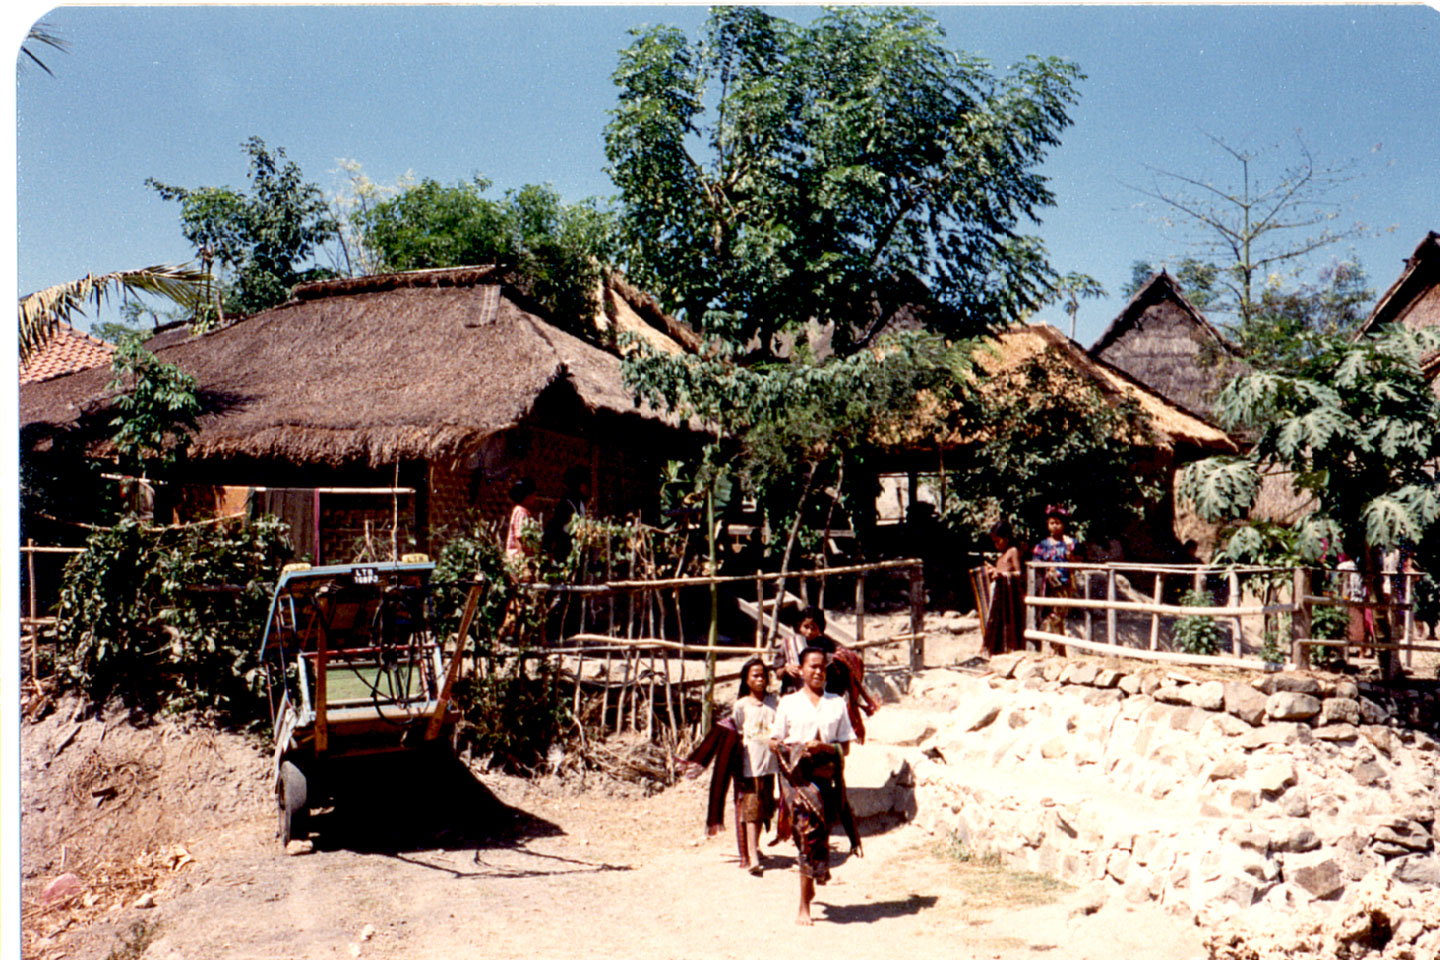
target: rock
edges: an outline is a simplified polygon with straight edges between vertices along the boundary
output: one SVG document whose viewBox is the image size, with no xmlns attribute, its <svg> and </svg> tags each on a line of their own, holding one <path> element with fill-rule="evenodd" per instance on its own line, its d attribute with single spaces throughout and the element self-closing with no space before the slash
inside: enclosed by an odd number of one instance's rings
<svg viewBox="0 0 1440 960">
<path fill-rule="evenodd" d="M 1158 686 L 1151 695 L 1158 701 L 1169 704 L 1191 706 L 1191 699 L 1188 692 L 1189 687 L 1181 687 L 1177 685 L 1167 683 Z"/>
<path fill-rule="evenodd" d="M 1392 753 L 1395 745 L 1393 737 L 1387 727 L 1370 724 L 1360 727 L 1360 734 L 1373 746 L 1388 756 Z"/>
<path fill-rule="evenodd" d="M 1293 818 L 1303 818 L 1308 816 L 1310 811 L 1308 799 L 1302 791 L 1292 790 L 1283 795 L 1280 803 L 1281 811 L 1285 816 Z"/>
<path fill-rule="evenodd" d="M 1237 717 L 1227 712 L 1219 712 L 1209 716 L 1208 721 L 1219 734 L 1230 737 L 1243 735 L 1250 732 L 1252 728 L 1249 724 Z"/>
<path fill-rule="evenodd" d="M 1112 669 L 1101 669 L 1097 673 L 1093 682 L 1093 685 L 1099 688 L 1112 688 L 1116 687 L 1122 675 L 1116 670 Z"/>
<path fill-rule="evenodd" d="M 1226 756 L 1217 761 L 1211 769 L 1207 779 L 1212 781 L 1217 780 L 1232 779 L 1242 776 L 1246 770 L 1246 764 L 1244 759 L 1240 757 Z"/>
<path fill-rule="evenodd" d="M 1246 777 L 1247 783 L 1267 795 L 1277 795 L 1296 782 L 1296 773 L 1293 765 L 1287 760 L 1267 764 L 1251 770 Z"/>
<path fill-rule="evenodd" d="M 1359 698 L 1359 689 L 1357 684 L 1350 680 L 1338 680 L 1335 685 L 1335 696 L 1353 700 Z"/>
<path fill-rule="evenodd" d="M 1287 671 L 1269 675 L 1266 679 L 1270 680 L 1268 693 L 1285 692 L 1301 694 L 1318 697 L 1321 690 L 1319 681 L 1315 678 L 1304 674 Z"/>
<path fill-rule="evenodd" d="M 1148 696 L 1153 696 L 1155 692 L 1163 683 L 1163 675 L 1152 671 L 1141 675 L 1139 691 Z"/>
<path fill-rule="evenodd" d="M 362 952 L 360 944 L 352 942 L 348 944 L 347 949 L 350 956 L 354 958 L 360 957 Z"/>
<path fill-rule="evenodd" d="M 1317 899 L 1325 899 L 1339 893 L 1344 887 L 1343 873 L 1334 856 L 1321 850 L 1311 853 L 1286 855 L 1284 865 L 1284 875 L 1288 881 L 1304 889 L 1308 894 Z"/>
<path fill-rule="evenodd" d="M 1309 742 L 1311 738 L 1310 729 L 1294 723 L 1276 722 L 1260 727 L 1241 737 L 1240 746 L 1247 750 L 1255 750 L 1270 745 L 1286 745 Z"/>
<path fill-rule="evenodd" d="M 1353 699 L 1335 697 L 1323 701 L 1319 721 L 1323 725 L 1335 723 L 1351 725 L 1359 723 L 1360 719 L 1360 710 L 1358 702 Z"/>
<path fill-rule="evenodd" d="M 40 899 L 47 904 L 61 901 L 82 891 L 84 886 L 79 877 L 75 873 L 67 872 L 56 877 L 45 886 L 40 895 Z"/>
<path fill-rule="evenodd" d="M 1356 764 L 1351 772 L 1358 784 L 1362 786 L 1372 786 L 1380 784 L 1384 779 L 1384 772 L 1373 759 Z"/>
<path fill-rule="evenodd" d="M 1266 697 L 1247 684 L 1232 682 L 1224 684 L 1224 711 L 1254 726 L 1258 726 L 1264 722 L 1265 717 Z"/>
<path fill-rule="evenodd" d="M 1191 701 L 1193 706 L 1210 711 L 1221 711 L 1224 707 L 1224 684 L 1219 681 L 1208 681 L 1198 685 L 1192 695 Z"/>
<path fill-rule="evenodd" d="M 863 746 L 850 754 L 845 763 L 845 777 L 848 794 L 855 816 L 862 819 L 887 813 L 903 807 L 908 782 L 913 782 L 908 763 L 898 752 L 881 747 Z"/>
<path fill-rule="evenodd" d="M 1024 659 L 1023 654 L 1013 653 L 1005 653 L 991 658 L 989 662 L 992 671 L 997 675 L 1007 679 L 1013 676 L 1017 667 Z"/>
<path fill-rule="evenodd" d="M 371 924 L 366 923 L 362 929 L 360 935 L 360 942 L 366 942 L 373 938 L 376 932 L 376 928 Z"/>
<path fill-rule="evenodd" d="M 956 710 L 955 731 L 959 733 L 966 733 L 981 730 L 993 722 L 1000 712 L 1001 706 L 1000 701 L 973 701 L 963 705 Z"/>
<path fill-rule="evenodd" d="M 1400 820 L 1380 827 L 1374 835 L 1376 841 L 1392 843 L 1415 852 L 1422 852 L 1431 849 L 1432 842 L 1429 832 L 1418 823 L 1408 820 Z"/>
<path fill-rule="evenodd" d="M 1121 850 L 1112 850 L 1106 859 L 1105 868 L 1106 873 L 1119 883 L 1124 884 L 1127 878 L 1131 860 L 1129 852 Z"/>
<path fill-rule="evenodd" d="M 1389 719 L 1389 713 L 1370 699 L 1362 696 L 1358 698 L 1362 720 L 1367 724 L 1382 724 Z"/>
<path fill-rule="evenodd" d="M 1054 737 L 1044 742 L 1041 746 L 1041 755 L 1046 759 L 1053 759 L 1065 756 L 1067 749 L 1067 745 L 1064 737 Z"/>
<path fill-rule="evenodd" d="M 154 893 L 147 891 L 139 896 L 132 905 L 135 909 L 150 909 L 155 906 Z"/>
<path fill-rule="evenodd" d="M 1310 826 L 1303 824 L 1281 822 L 1272 838 L 1273 849 L 1287 853 L 1304 853 L 1318 848 L 1322 844 Z"/>
<path fill-rule="evenodd" d="M 1304 693 L 1285 691 L 1277 691 L 1267 698 L 1265 708 L 1266 716 L 1272 720 L 1289 721 L 1306 721 L 1318 715 L 1321 709 L 1321 702 L 1313 696 Z"/>
<path fill-rule="evenodd" d="M 1141 689 L 1141 680 L 1139 676 L 1132 674 L 1127 674 L 1119 677 L 1116 684 L 1119 689 L 1128 696 L 1133 696 L 1139 693 Z"/>
<path fill-rule="evenodd" d="M 1432 855 L 1411 854 L 1393 860 L 1388 867 L 1391 877 L 1398 882 L 1409 885 L 1430 888 L 1440 888 L 1440 859 Z"/>
<path fill-rule="evenodd" d="M 1104 907 L 1108 899 L 1109 891 L 1103 883 L 1095 883 L 1081 890 L 1074 898 L 1074 905 L 1068 915 L 1072 918 L 1082 916 L 1089 916 L 1095 914 Z"/>
<path fill-rule="evenodd" d="M 1354 740 L 1359 736 L 1359 729 L 1351 723 L 1340 722 L 1316 728 L 1311 734 L 1315 739 L 1333 742 L 1338 742 Z M 1327 704 L 1333 701 L 1326 701 Z"/>
<path fill-rule="evenodd" d="M 1104 707 L 1122 701 L 1125 695 L 1119 689 L 1101 688 L 1086 690 L 1082 703 L 1092 707 Z"/>
<path fill-rule="evenodd" d="M 936 730 L 926 713 L 902 709 L 886 709 L 878 712 L 866 721 L 867 740 L 878 743 L 905 746 L 913 746 L 921 743 Z"/>
<path fill-rule="evenodd" d="M 306 839 L 292 839 L 286 845 L 285 850 L 286 856 L 296 856 L 306 854 L 313 852 L 313 841 Z"/>
</svg>

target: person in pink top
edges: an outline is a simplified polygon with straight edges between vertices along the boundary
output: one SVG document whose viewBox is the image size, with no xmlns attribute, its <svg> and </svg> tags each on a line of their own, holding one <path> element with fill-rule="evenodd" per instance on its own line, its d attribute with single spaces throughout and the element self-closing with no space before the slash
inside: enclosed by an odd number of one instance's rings
<svg viewBox="0 0 1440 960">
<path fill-rule="evenodd" d="M 520 564 L 534 554 L 534 535 L 539 529 L 539 522 L 536 515 L 537 491 L 535 481 L 529 477 L 522 477 L 511 486 L 510 497 L 515 505 L 512 510 L 508 524 L 505 545 L 506 558 L 513 564 Z"/>
</svg>

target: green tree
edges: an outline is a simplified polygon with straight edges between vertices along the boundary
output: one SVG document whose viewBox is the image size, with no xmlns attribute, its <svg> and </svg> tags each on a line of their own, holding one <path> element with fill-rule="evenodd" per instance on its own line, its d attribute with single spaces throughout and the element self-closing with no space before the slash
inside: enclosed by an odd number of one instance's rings
<svg viewBox="0 0 1440 960">
<path fill-rule="evenodd" d="M 749 7 L 718 7 L 695 42 L 669 26 L 638 30 L 614 74 L 620 99 L 605 133 L 610 174 L 620 191 L 623 255 L 630 277 L 703 332 L 774 357 L 779 333 L 800 330 L 809 323 L 834 324 L 830 345 L 841 356 L 871 345 L 900 310 L 927 299 L 945 307 L 927 314 L 928 323 L 954 336 L 972 335 L 1019 318 L 1043 302 L 1054 278 L 1038 239 L 1020 231 L 1054 200 L 1038 167 L 1069 123 L 1079 69 L 1059 59 L 1030 58 L 1001 75 L 980 59 L 951 51 L 934 20 L 910 8 L 831 9 L 803 27 Z"/>
<path fill-rule="evenodd" d="M 285 159 L 283 147 L 270 151 L 260 137 L 251 137 L 241 145 L 250 160 L 250 192 L 246 194 L 228 187 L 183 188 L 149 178 L 144 182 L 164 199 L 180 203 L 182 231 L 208 271 L 213 263 L 220 269 L 221 288 L 211 294 L 218 316 L 197 315 L 199 321 L 223 320 L 225 313 L 251 314 L 286 301 L 295 284 L 328 275 L 329 271 L 305 264 L 322 244 L 334 236 L 338 228 L 318 185 L 304 181 L 298 165 Z"/>
<path fill-rule="evenodd" d="M 1233 561 L 1264 555 L 1274 539 L 1265 524 L 1243 521 L 1258 492 L 1262 471 L 1276 471 L 1289 476 L 1296 492 L 1314 498 L 1315 509 L 1296 524 L 1292 550 L 1308 564 L 1342 550 L 1359 559 L 1362 571 L 1379 573 L 1378 552 L 1409 542 L 1422 568 L 1435 570 L 1440 561 L 1440 402 L 1422 374 L 1421 358 L 1440 348 L 1440 335 L 1431 330 L 1410 331 L 1398 326 L 1360 339 L 1305 330 L 1299 335 L 1307 341 L 1290 371 L 1261 370 L 1233 379 L 1220 393 L 1215 410 L 1223 428 L 1251 430 L 1258 440 L 1244 456 L 1211 458 L 1189 466 L 1181 477 L 1179 491 L 1206 520 L 1238 523 L 1224 550 Z M 1377 618 L 1384 638 L 1388 621 Z"/>
<path fill-rule="evenodd" d="M 1353 336 L 1365 319 L 1374 294 L 1359 263 L 1349 260 L 1334 262 L 1320 271 L 1316 282 L 1287 287 L 1277 281 L 1267 284 L 1261 293 L 1254 316 L 1232 331 L 1232 337 L 1241 354 L 1252 367 L 1273 370 L 1299 370 L 1312 351 L 1322 349 L 1328 338 Z"/>
<path fill-rule="evenodd" d="M 1266 164 L 1264 151 L 1235 148 L 1217 136 L 1208 138 L 1233 161 L 1234 178 L 1219 182 L 1205 174 L 1185 174 L 1151 167 L 1155 179 L 1151 186 L 1132 188 L 1160 204 L 1167 224 L 1179 223 L 1196 237 L 1197 261 L 1214 269 L 1206 274 L 1206 292 L 1214 292 L 1206 308 L 1231 315 L 1239 327 L 1249 322 L 1261 310 L 1261 292 L 1272 276 L 1283 277 L 1303 269 L 1312 253 L 1364 233 L 1363 224 L 1341 225 L 1336 193 L 1354 178 L 1354 163 L 1320 163 L 1297 135 L 1297 157 L 1285 166 Z"/>
<path fill-rule="evenodd" d="M 145 478 L 152 467 L 167 469 L 185 457 L 201 409 L 196 380 L 175 365 L 162 363 L 135 338 L 126 338 L 120 342 L 112 358 L 112 377 L 108 388 L 114 394 L 116 414 L 111 423 L 113 431 L 111 439 L 123 467 Z"/>
<path fill-rule="evenodd" d="M 1198 310 L 1205 311 L 1219 302 L 1221 294 L 1217 288 L 1219 270 L 1214 264 L 1190 257 L 1183 257 L 1175 265 L 1173 275 L 1179 284 L 1186 299 Z M 1137 260 L 1131 264 L 1131 276 L 1122 289 L 1122 294 L 1128 298 L 1138 292 L 1149 278 L 1161 269 L 1146 260 Z"/>
<path fill-rule="evenodd" d="M 567 205 L 552 187 L 530 184 L 494 199 L 484 195 L 491 183 L 479 177 L 447 187 L 429 178 L 388 198 L 357 208 L 352 221 L 366 249 L 373 251 L 378 269 L 397 271 L 498 263 L 515 268 L 517 284 L 543 304 L 566 327 L 587 333 L 598 305 L 596 297 L 603 267 L 612 258 L 612 217 L 593 199 Z"/>
<path fill-rule="evenodd" d="M 1136 447 L 1148 444 L 1153 436 L 1149 417 L 1133 403 L 1113 403 L 1067 365 L 1043 355 L 993 377 L 951 410 L 948 433 L 972 439 L 955 455 L 946 457 L 948 490 L 945 520 L 979 538 L 997 517 L 1012 520 L 1020 534 L 1032 543 L 1044 535 L 1044 516 L 1047 504 L 1068 504 L 1074 516 L 1072 533 L 1084 540 L 1091 531 L 1117 532 L 1163 495 L 1159 484 L 1134 469 Z"/>
</svg>

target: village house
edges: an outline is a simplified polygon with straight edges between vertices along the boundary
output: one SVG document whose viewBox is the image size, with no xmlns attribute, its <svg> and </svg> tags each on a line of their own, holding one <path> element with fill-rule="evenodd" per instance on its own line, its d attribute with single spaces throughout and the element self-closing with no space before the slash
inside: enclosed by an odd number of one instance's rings
<svg viewBox="0 0 1440 960">
<path fill-rule="evenodd" d="M 1090 349 L 1090 356 L 1122 371 L 1190 413 L 1213 424 L 1212 403 L 1217 390 L 1244 368 L 1233 345 L 1185 298 L 1178 282 L 1163 270 L 1148 278 Z"/>
<path fill-rule="evenodd" d="M 1175 474 L 1186 464 L 1202 457 L 1238 451 L 1235 441 L 1224 432 L 1122 370 L 1090 354 L 1057 329 L 1044 323 L 1017 324 L 997 334 L 992 349 L 977 350 L 976 360 L 989 376 L 980 389 L 987 391 L 1023 390 L 1023 369 L 1034 361 L 1073 374 L 1080 382 L 1093 386 L 1109 404 L 1131 403 L 1143 413 L 1150 426 L 1150 437 L 1130 438 L 1134 444 L 1133 469 L 1150 478 L 1166 492 L 1162 500 L 1148 508 L 1142 517 L 1123 530 L 1106 531 L 1124 543 L 1126 559 L 1175 561 L 1186 557 L 1185 541 L 1195 537 L 1173 499 Z M 909 493 L 901 496 L 902 503 L 929 498 L 940 503 L 945 497 L 945 465 L 965 456 L 965 448 L 983 438 L 922 428 L 896 440 L 879 460 L 882 477 L 887 475 L 896 494 L 895 481 L 908 478 Z M 919 476 L 940 477 L 940 489 L 920 490 Z"/>
<path fill-rule="evenodd" d="M 1381 296 L 1356 336 L 1372 332 L 1386 324 L 1399 323 L 1410 329 L 1440 328 L 1440 233 L 1431 231 L 1417 246 L 1411 256 L 1406 259 L 1401 274 Z M 1440 396 L 1440 351 L 1424 360 L 1421 368 L 1434 389 Z"/>
<path fill-rule="evenodd" d="M 277 513 L 290 521 L 297 555 L 339 563 L 370 549 L 389 553 L 392 527 L 399 550 L 431 551 L 442 532 L 476 521 L 504 521 L 512 481 L 528 475 L 538 483 L 542 513 L 558 502 L 565 470 L 578 466 L 589 470 L 596 514 L 618 516 L 653 508 L 662 461 L 680 456 L 697 442 L 697 434 L 637 402 L 622 383 L 619 341 L 626 332 L 660 350 L 696 350 L 699 339 L 622 281 L 612 278 L 602 289 L 594 343 L 561 329 L 498 268 L 477 266 L 301 284 L 289 302 L 195 337 L 184 327 L 161 332 L 146 344 L 161 361 L 176 365 L 197 379 L 203 409 L 187 463 L 172 489 L 157 494 L 166 520 L 252 511 Z M 23 457 L 106 456 L 110 368 L 102 364 L 22 386 L 20 393 L 21 447 Z"/>
</svg>

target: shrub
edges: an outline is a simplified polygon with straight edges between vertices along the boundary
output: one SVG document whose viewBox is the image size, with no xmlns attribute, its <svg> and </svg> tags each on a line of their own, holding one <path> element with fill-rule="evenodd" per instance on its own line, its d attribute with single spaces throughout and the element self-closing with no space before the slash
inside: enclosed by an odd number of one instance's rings
<svg viewBox="0 0 1440 960">
<path fill-rule="evenodd" d="M 87 539 L 85 551 L 65 565 L 59 602 L 57 634 L 67 677 L 95 703 L 115 696 L 144 709 L 207 709 L 239 723 L 257 718 L 260 712 L 258 654 L 274 580 L 290 551 L 286 524 L 272 516 L 245 523 L 203 524 L 176 529 L 152 528 L 129 516 L 110 528 L 96 531 Z"/>
<path fill-rule="evenodd" d="M 1185 652 L 1191 654 L 1214 655 L 1220 648 L 1224 635 L 1222 627 L 1212 617 L 1188 615 L 1180 617 L 1175 628 L 1176 644 Z M 1215 599 L 1209 592 L 1202 590 L 1190 590 L 1181 599 L 1181 605 L 1191 607 L 1207 607 L 1215 605 Z"/>
</svg>

